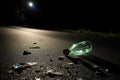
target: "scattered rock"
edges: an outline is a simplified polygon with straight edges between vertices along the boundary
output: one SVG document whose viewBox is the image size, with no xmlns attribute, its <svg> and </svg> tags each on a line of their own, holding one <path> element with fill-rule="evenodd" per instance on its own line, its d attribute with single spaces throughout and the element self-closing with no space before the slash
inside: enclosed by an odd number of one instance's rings
<svg viewBox="0 0 120 80">
<path fill-rule="evenodd" d="M 98 75 L 101 73 L 97 71 L 96 72 L 95 70 L 95 74 Z"/>
<path fill-rule="evenodd" d="M 69 76 L 71 76 L 71 73 L 68 69 L 67 74 Z"/>
<path fill-rule="evenodd" d="M 52 58 L 51 60 L 50 58 L 50 62 L 53 62 Z"/>
<path fill-rule="evenodd" d="M 66 64 L 70 65 L 73 65 L 75 63 L 70 63 L 72 62 Z"/>
<path fill-rule="evenodd" d="M 30 62 L 26 63 L 28 66 L 32 66 L 38 64 L 38 62 Z"/>
<path fill-rule="evenodd" d="M 106 72 L 110 71 L 108 70 L 110 69 L 105 69 Z"/>
<path fill-rule="evenodd" d="M 13 70 L 8 70 L 6 71 L 10 74 L 13 73 Z"/>
<path fill-rule="evenodd" d="M 63 68 L 63 66 L 61 65 L 59 65 L 59 68 Z"/>
<path fill-rule="evenodd" d="M 83 78 L 78 78 L 75 80 L 83 80 Z"/>
<path fill-rule="evenodd" d="M 33 46 L 28 48 L 32 49 L 40 49 L 40 47 L 38 46 Z"/>
<path fill-rule="evenodd" d="M 24 77 L 20 78 L 20 80 L 27 80 L 25 79 L 27 78 Z"/>
<path fill-rule="evenodd" d="M 19 73 L 19 74 L 23 72 L 23 71 L 26 67 L 23 65 L 19 63 L 17 63 L 13 65 L 12 68 L 13 70 Z"/>
<path fill-rule="evenodd" d="M 42 80 L 40 78 L 36 77 L 35 76 L 35 80 Z"/>
<path fill-rule="evenodd" d="M 54 75 L 59 76 L 63 76 L 63 73 L 61 72 L 54 72 Z"/>
<path fill-rule="evenodd" d="M 40 67 L 43 67 L 41 64 Z"/>
<path fill-rule="evenodd" d="M 48 76 L 52 78 L 54 78 L 56 76 L 63 76 L 63 73 L 61 72 L 55 72 L 52 70 L 48 70 L 47 73 Z"/>
<path fill-rule="evenodd" d="M 23 55 L 28 55 L 32 53 L 25 50 L 23 51 Z"/>
<path fill-rule="evenodd" d="M 23 65 L 19 63 L 17 63 L 12 66 L 14 69 L 18 69 L 23 67 Z"/>
<path fill-rule="evenodd" d="M 41 71 L 38 69 L 34 71 L 37 73 L 39 73 Z"/>
<path fill-rule="evenodd" d="M 47 74 L 53 72 L 53 70 L 49 69 L 48 71 L 47 69 Z"/>
<path fill-rule="evenodd" d="M 12 69 L 17 72 L 20 73 L 24 72 L 22 71 L 28 68 L 30 68 L 38 63 L 36 62 L 30 62 L 26 63 L 17 63 L 12 66 Z"/>
<path fill-rule="evenodd" d="M 32 44 L 36 44 L 38 43 L 34 43 Z"/>
<path fill-rule="evenodd" d="M 58 59 L 60 60 L 64 60 L 64 56 L 59 56 Z"/>
<path fill-rule="evenodd" d="M 68 67 L 66 64 L 65 69 L 69 69 L 69 65 Z"/>
</svg>

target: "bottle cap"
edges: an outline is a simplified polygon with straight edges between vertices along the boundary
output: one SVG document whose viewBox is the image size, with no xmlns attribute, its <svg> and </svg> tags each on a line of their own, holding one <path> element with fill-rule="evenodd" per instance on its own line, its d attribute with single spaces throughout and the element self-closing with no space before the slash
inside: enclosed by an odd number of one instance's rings
<svg viewBox="0 0 120 80">
<path fill-rule="evenodd" d="M 63 51 L 64 55 L 68 56 L 67 55 L 69 54 L 69 50 L 68 49 L 64 49 Z"/>
</svg>

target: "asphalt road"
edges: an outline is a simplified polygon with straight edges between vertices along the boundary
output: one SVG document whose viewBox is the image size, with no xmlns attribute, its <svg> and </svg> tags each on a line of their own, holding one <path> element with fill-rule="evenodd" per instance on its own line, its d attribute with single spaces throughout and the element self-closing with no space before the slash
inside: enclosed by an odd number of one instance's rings
<svg viewBox="0 0 120 80">
<path fill-rule="evenodd" d="M 97 72 L 90 69 L 81 63 L 77 64 L 70 64 L 72 61 L 65 57 L 64 58 L 63 60 L 59 60 L 58 57 L 60 56 L 64 56 L 63 53 L 63 49 L 69 48 L 72 44 L 77 42 L 85 40 L 89 40 L 92 42 L 93 46 L 93 50 L 90 54 L 100 59 L 101 60 L 109 61 L 109 62 L 120 66 L 120 49 L 119 45 L 120 45 L 119 39 L 107 38 L 103 38 L 95 36 L 79 34 L 75 34 L 71 33 L 61 32 L 46 30 L 34 29 L 30 28 L 18 27 L 1 27 L 0 30 L 0 80 L 36 80 L 38 79 L 36 78 L 41 78 L 37 80 L 94 80 L 116 80 L 120 79 L 120 75 L 112 72 L 108 73 L 107 77 L 104 77 L 100 75 L 95 75 L 98 73 Z M 37 62 L 37 65 L 35 65 L 29 68 L 25 69 L 20 73 L 18 73 L 12 69 L 10 68 L 16 63 L 27 63 L 29 62 Z M 46 73 L 50 71 L 61 72 L 62 75 L 50 75 Z M 24 55 L 23 54 L 24 50 L 25 51 L 27 51 L 31 53 L 32 54 Z M 102 66 L 106 64 L 104 61 L 100 61 L 104 63 Z M 102 63 L 98 64 L 101 65 L 101 64 Z M 103 67 L 106 68 L 108 67 Z M 112 65 L 110 65 L 108 64 L 110 66 Z"/>
</svg>

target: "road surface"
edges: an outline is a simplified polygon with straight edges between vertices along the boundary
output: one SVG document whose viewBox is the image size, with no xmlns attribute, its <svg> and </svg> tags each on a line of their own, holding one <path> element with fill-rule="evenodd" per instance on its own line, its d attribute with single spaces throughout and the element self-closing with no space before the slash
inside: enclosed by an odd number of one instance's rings
<svg viewBox="0 0 120 80">
<path fill-rule="evenodd" d="M 58 60 L 59 56 L 64 56 L 63 53 L 63 49 L 69 48 L 72 44 L 83 40 L 89 40 L 92 42 L 93 46 L 93 50 L 91 54 L 92 55 L 93 55 L 100 58 L 102 60 L 108 61 L 116 65 L 120 65 L 120 54 L 119 47 L 120 43 L 119 40 L 113 39 L 102 38 L 95 36 L 79 34 L 77 34 L 62 32 L 53 31 L 36 29 L 20 27 L 14 27 L 1 27 L 0 30 L 0 80 L 37 80 L 37 78 L 39 78 L 38 80 L 95 80 L 115 80 L 120 79 L 120 75 L 118 74 L 112 73 L 108 73 L 108 77 L 104 77 L 100 75 L 95 75 L 98 73 L 97 72 L 92 70 L 85 66 L 81 63 L 77 64 L 71 64 L 72 61 L 65 57 L 64 58 L 63 60 Z M 30 62 L 37 62 L 37 65 L 35 65 L 29 68 L 25 69 L 20 73 L 18 73 L 12 69 L 11 68 L 14 64 L 19 63 L 27 63 Z M 50 71 L 53 71 L 61 73 L 61 75 L 52 75 L 46 74 Z M 23 54 L 24 50 L 25 51 L 27 51 L 31 53 L 32 54 L 24 55 Z"/>
</svg>

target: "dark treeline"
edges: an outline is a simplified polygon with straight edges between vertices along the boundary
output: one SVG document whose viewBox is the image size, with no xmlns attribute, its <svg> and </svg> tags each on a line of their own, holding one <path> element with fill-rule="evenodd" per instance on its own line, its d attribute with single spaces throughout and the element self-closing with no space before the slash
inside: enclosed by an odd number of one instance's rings
<svg viewBox="0 0 120 80">
<path fill-rule="evenodd" d="M 113 2 L 95 2 L 89 1 L 91 2 L 73 1 L 65 1 L 41 0 L 35 0 L 34 2 L 35 8 L 30 8 L 27 4 L 29 0 L 9 0 L 7 1 L 1 1 L 0 4 L 0 25 L 30 25 L 31 27 L 34 26 L 34 27 L 37 26 L 36 28 L 45 28 L 54 29 L 58 28 L 65 29 L 84 29 L 97 31 L 110 32 L 119 32 L 119 20 L 118 16 L 119 14 L 118 5 Z"/>
</svg>

